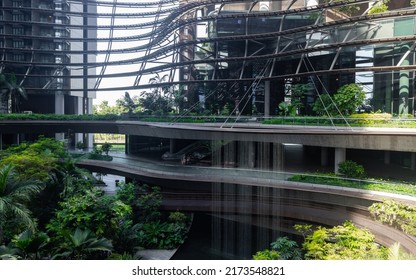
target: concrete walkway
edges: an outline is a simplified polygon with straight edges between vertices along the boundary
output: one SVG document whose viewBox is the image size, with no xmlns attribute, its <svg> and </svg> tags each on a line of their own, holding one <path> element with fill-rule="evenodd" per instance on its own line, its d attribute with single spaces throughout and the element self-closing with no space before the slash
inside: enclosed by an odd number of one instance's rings
<svg viewBox="0 0 416 280">
<path fill-rule="evenodd" d="M 172 250 L 152 250 L 148 249 L 150 250 L 143 250 L 138 252 L 137 255 L 143 260 L 169 260 L 173 256 L 176 251 L 176 249 Z"/>
</svg>

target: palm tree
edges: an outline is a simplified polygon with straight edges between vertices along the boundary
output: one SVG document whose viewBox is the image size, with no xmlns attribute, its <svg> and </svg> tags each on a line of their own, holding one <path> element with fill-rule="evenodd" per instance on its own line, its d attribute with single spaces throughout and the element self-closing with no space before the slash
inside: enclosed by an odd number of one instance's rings
<svg viewBox="0 0 416 280">
<path fill-rule="evenodd" d="M 158 72 L 156 75 L 156 76 L 150 79 L 149 78 L 149 83 L 154 85 L 156 86 L 155 91 L 157 94 L 162 95 L 162 92 L 164 96 L 168 91 L 168 87 L 164 86 L 161 87 L 160 84 L 165 83 L 169 77 L 168 74 L 166 74 L 161 77 Z"/>
<path fill-rule="evenodd" d="M 35 224 L 31 217 L 31 213 L 26 205 L 35 194 L 39 193 L 42 189 L 41 185 L 36 182 L 25 180 L 17 180 L 17 173 L 12 165 L 5 165 L 0 168 L 0 244 L 2 243 L 4 226 L 9 219 L 14 219 L 18 224 L 30 229 L 35 229 Z"/>
<path fill-rule="evenodd" d="M 99 238 L 93 233 L 88 229 L 82 230 L 84 229 L 77 228 L 73 233 L 65 232 L 63 234 L 65 241 L 64 246 L 58 254 L 54 255 L 53 259 L 78 259 L 76 260 L 86 259 L 92 256 L 93 252 L 94 253 L 100 252 L 111 253 L 113 247 L 111 241 L 105 238 Z"/>
<path fill-rule="evenodd" d="M 19 111 L 19 102 L 21 98 L 27 99 L 27 94 L 25 89 L 21 85 L 17 83 L 17 79 L 14 73 L 10 75 L 8 80 L 4 74 L 0 74 L 0 112 L 3 113 L 15 112 Z"/>
</svg>

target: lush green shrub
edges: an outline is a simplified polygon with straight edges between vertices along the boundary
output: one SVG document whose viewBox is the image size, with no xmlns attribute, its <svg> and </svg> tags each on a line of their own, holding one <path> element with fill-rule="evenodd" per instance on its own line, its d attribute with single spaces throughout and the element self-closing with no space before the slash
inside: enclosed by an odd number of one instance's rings
<svg viewBox="0 0 416 280">
<path fill-rule="evenodd" d="M 411 235 L 416 236 L 416 206 L 409 205 L 393 200 L 386 200 L 379 203 L 375 203 L 369 207 L 369 211 L 376 220 L 381 222 L 392 226 L 401 230 L 406 233 Z"/>
<path fill-rule="evenodd" d="M 273 250 L 266 249 L 266 250 L 256 252 L 256 254 L 252 256 L 254 260 L 278 260 L 280 259 L 280 255 L 277 251 Z"/>
<path fill-rule="evenodd" d="M 303 248 L 306 252 L 305 255 L 305 259 L 320 260 L 356 260 L 379 259 L 388 259 L 388 249 L 380 246 L 375 241 L 375 237 L 368 229 L 356 227 L 351 221 L 347 221 L 343 224 L 332 228 L 319 227 L 311 234 L 307 235 L 303 244 Z"/>
<path fill-rule="evenodd" d="M 364 166 L 357 164 L 356 162 L 349 160 L 348 160 L 341 162 L 339 165 L 339 173 L 349 178 L 364 178 L 365 176 Z"/>
</svg>

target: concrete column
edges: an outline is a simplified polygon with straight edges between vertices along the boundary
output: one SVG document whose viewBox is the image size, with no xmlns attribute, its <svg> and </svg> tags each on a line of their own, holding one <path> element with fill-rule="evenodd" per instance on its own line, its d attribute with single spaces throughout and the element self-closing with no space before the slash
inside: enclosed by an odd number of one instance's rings
<svg viewBox="0 0 416 280">
<path fill-rule="evenodd" d="M 130 137 L 129 135 L 125 135 L 125 154 L 128 154 L 126 155 L 130 154 L 130 144 L 129 137 Z"/>
<path fill-rule="evenodd" d="M 257 145 L 257 167 L 259 167 L 261 169 L 269 169 L 270 167 L 270 160 L 271 154 L 270 147 L 270 143 L 260 142 L 258 142 Z"/>
<path fill-rule="evenodd" d="M 224 166 L 229 167 L 235 167 L 236 165 L 236 153 L 237 151 L 236 146 L 236 142 L 233 141 L 224 146 Z"/>
<path fill-rule="evenodd" d="M 334 170 L 336 174 L 338 174 L 339 166 L 340 163 L 346 160 L 346 148 L 335 148 L 335 157 Z"/>
<path fill-rule="evenodd" d="M 273 170 L 282 171 L 284 171 L 284 162 L 285 158 L 284 149 L 284 145 L 280 143 L 273 143 Z"/>
<path fill-rule="evenodd" d="M 77 97 L 75 101 L 75 114 L 81 115 L 83 111 L 82 106 L 83 102 L 83 98 L 81 97 Z M 74 137 L 75 137 L 75 145 L 79 142 L 84 142 L 84 138 L 82 133 L 76 133 Z"/>
<path fill-rule="evenodd" d="M 238 142 L 238 149 L 239 151 L 237 157 L 237 161 L 239 166 L 243 168 L 254 168 L 255 164 L 255 145 L 254 147 L 255 142 Z"/>
<path fill-rule="evenodd" d="M 86 144 L 88 148 L 92 148 L 93 147 L 94 139 L 94 134 L 92 133 L 87 133 L 85 137 Z M 93 103 L 92 98 L 88 98 L 87 110 L 87 114 L 92 114 L 93 112 Z"/>
<path fill-rule="evenodd" d="M 384 164 L 389 165 L 391 162 L 391 155 L 390 151 L 384 151 Z"/>
<path fill-rule="evenodd" d="M 265 81 L 264 94 L 264 115 L 265 117 L 269 117 L 270 115 L 270 81 Z"/>
<path fill-rule="evenodd" d="M 55 114 L 57 114 L 61 115 L 65 113 L 64 109 L 65 107 L 64 96 L 62 92 L 56 92 L 55 95 Z M 55 133 L 55 139 L 58 140 L 64 140 L 64 133 Z"/>
<path fill-rule="evenodd" d="M 170 153 L 174 153 L 176 150 L 176 139 L 170 139 L 169 142 L 169 151 Z"/>
<path fill-rule="evenodd" d="M 406 117 L 409 113 L 408 99 L 409 97 L 409 71 L 400 71 L 399 90 L 399 113 L 402 117 Z"/>
<path fill-rule="evenodd" d="M 326 147 L 321 147 L 321 166 L 327 166 L 328 164 L 328 148 Z"/>
</svg>

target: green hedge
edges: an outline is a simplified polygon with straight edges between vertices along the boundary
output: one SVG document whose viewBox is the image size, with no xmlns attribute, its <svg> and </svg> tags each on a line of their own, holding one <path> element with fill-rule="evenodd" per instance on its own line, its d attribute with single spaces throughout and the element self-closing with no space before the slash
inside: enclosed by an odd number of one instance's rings
<svg viewBox="0 0 416 280">
<path fill-rule="evenodd" d="M 386 192 L 400 194 L 405 195 L 416 196 L 416 186 L 406 183 L 384 182 L 371 181 L 357 180 L 350 180 L 343 178 L 338 177 L 334 174 L 303 174 L 301 175 L 294 175 L 287 180 L 292 181 L 310 183 L 316 184 L 327 185 L 360 189 Z"/>
</svg>

